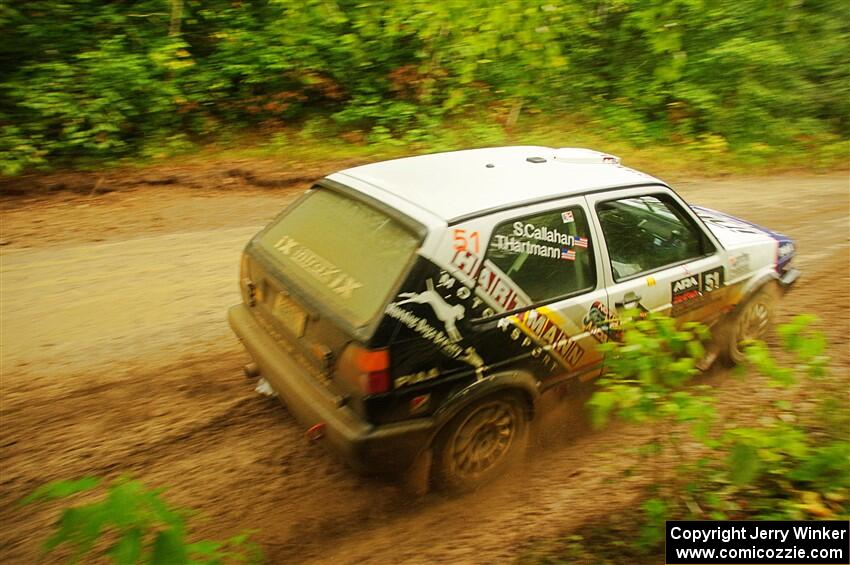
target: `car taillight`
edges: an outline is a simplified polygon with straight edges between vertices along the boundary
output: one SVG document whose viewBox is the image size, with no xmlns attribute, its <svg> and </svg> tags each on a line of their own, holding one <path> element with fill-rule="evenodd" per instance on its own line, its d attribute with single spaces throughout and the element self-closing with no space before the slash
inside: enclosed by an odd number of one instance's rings
<svg viewBox="0 0 850 565">
<path fill-rule="evenodd" d="M 250 277 L 250 270 L 247 255 L 243 253 L 240 266 L 240 286 L 243 296 L 243 301 L 249 306 L 253 307 L 256 303 L 256 286 Z"/>
<path fill-rule="evenodd" d="M 391 382 L 390 358 L 389 349 L 368 349 L 353 343 L 348 346 L 341 359 L 342 371 L 346 378 L 355 385 L 357 389 L 365 395 L 377 394 L 389 391 Z"/>
</svg>

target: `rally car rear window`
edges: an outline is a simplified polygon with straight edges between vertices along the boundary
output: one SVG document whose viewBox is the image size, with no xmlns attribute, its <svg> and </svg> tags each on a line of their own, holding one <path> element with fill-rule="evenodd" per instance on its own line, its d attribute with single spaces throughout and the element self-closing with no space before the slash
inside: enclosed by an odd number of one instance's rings
<svg viewBox="0 0 850 565">
<path fill-rule="evenodd" d="M 284 276 L 293 280 L 318 303 L 330 308 L 354 327 L 364 327 L 379 314 L 411 260 L 419 244 L 419 236 L 396 219 L 365 203 L 332 190 L 320 188 L 312 191 L 259 236 L 258 245 L 279 263 Z"/>
</svg>

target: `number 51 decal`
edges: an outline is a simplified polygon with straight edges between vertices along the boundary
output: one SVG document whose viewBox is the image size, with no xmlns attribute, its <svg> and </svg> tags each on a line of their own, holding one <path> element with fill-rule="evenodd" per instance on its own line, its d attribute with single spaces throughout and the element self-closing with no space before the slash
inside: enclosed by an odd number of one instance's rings
<svg viewBox="0 0 850 565">
<path fill-rule="evenodd" d="M 472 244 L 471 252 L 478 254 L 480 250 L 479 231 L 468 232 L 464 229 L 453 229 L 454 239 L 454 247 L 455 251 L 464 251 L 469 249 L 469 244 Z"/>
<path fill-rule="evenodd" d="M 724 285 L 723 267 L 719 267 L 702 273 L 702 288 L 703 292 L 708 293 L 713 292 Z"/>
</svg>

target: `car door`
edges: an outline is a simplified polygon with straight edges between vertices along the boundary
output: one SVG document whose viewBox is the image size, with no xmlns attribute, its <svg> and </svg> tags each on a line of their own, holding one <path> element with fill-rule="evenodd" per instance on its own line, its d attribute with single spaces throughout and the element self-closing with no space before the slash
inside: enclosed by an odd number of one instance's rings
<svg viewBox="0 0 850 565">
<path fill-rule="evenodd" d="M 495 324 L 513 344 L 500 346 L 505 350 L 514 347 L 513 360 L 526 360 L 534 371 L 547 385 L 572 376 L 589 378 L 597 374 L 601 364 L 601 357 L 596 348 L 597 343 L 606 339 L 602 326 L 588 323 L 590 312 L 606 317 L 607 311 L 602 265 L 586 199 L 582 197 L 572 197 L 553 203 L 500 213 L 490 218 L 493 226 L 485 251 L 483 265 L 476 278 L 476 294 L 493 301 L 493 308 L 479 322 L 489 325 Z"/>
<path fill-rule="evenodd" d="M 710 323 L 719 316 L 725 303 L 723 296 L 726 291 L 723 252 L 718 242 L 674 192 L 662 185 L 601 192 L 587 196 L 594 226 L 604 245 L 600 246 L 610 308 L 618 314 L 630 308 L 645 312 L 660 312 L 685 321 L 693 320 Z"/>
</svg>

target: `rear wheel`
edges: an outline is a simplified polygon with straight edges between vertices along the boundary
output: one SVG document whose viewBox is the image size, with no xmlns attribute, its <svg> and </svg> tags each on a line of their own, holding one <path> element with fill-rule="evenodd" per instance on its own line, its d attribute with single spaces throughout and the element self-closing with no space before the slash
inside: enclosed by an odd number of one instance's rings
<svg viewBox="0 0 850 565">
<path fill-rule="evenodd" d="M 471 490 L 491 480 L 505 470 L 524 453 L 528 439 L 528 419 L 525 405 L 520 398 L 510 395 L 501 395 L 485 399 L 469 406 L 450 422 L 440 435 L 435 451 L 437 480 L 444 488 L 457 491 Z"/>
<path fill-rule="evenodd" d="M 746 359 L 745 346 L 748 341 L 762 339 L 766 336 L 774 324 L 775 306 L 778 296 L 778 289 L 774 283 L 769 283 L 761 288 L 748 300 L 741 306 L 739 310 L 729 322 L 725 331 L 724 344 L 724 358 L 731 365 L 743 363 Z"/>
</svg>

